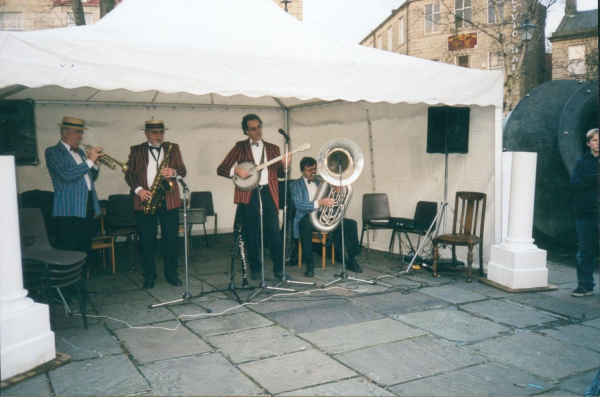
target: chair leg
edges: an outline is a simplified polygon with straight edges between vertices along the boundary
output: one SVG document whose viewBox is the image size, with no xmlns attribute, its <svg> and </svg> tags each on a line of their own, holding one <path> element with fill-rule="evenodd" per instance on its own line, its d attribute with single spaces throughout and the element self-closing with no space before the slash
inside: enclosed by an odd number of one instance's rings
<svg viewBox="0 0 600 397">
<path fill-rule="evenodd" d="M 331 262 L 333 266 L 335 263 L 335 247 L 333 243 L 331 245 L 331 255 L 332 253 Z"/>
<path fill-rule="evenodd" d="M 75 287 L 77 292 L 80 309 L 84 325 L 84 327 L 87 331 L 88 328 L 86 312 L 86 306 L 85 295 L 82 290 L 81 285 L 81 280 L 75 284 Z"/>
<path fill-rule="evenodd" d="M 472 281 L 472 272 L 473 254 L 472 249 L 473 249 L 472 245 L 469 245 L 468 248 L 468 253 L 467 260 L 468 264 L 467 277 L 467 283 L 471 283 Z"/>
<path fill-rule="evenodd" d="M 205 223 L 201 224 L 203 225 L 205 241 L 207 247 L 209 246 L 207 232 L 206 233 L 206 228 Z"/>
<path fill-rule="evenodd" d="M 439 252 L 439 248 L 435 242 L 434 244 L 433 255 L 432 276 L 435 277 L 439 277 L 439 275 L 437 273 L 437 264 Z"/>
<path fill-rule="evenodd" d="M 302 247 L 300 239 L 298 239 L 298 267 L 301 267 L 302 265 Z"/>
<path fill-rule="evenodd" d="M 326 262 L 326 247 L 327 235 L 323 234 L 321 243 L 322 245 L 322 269 L 325 270 Z"/>
<path fill-rule="evenodd" d="M 214 217 L 215 217 L 214 226 L 214 236 L 216 237 L 218 233 L 217 232 L 217 214 L 215 214 Z"/>
<path fill-rule="evenodd" d="M 395 240 L 396 232 L 394 231 L 392 231 L 391 237 L 388 249 L 388 252 L 392 258 L 393 255 L 393 249 L 395 245 Z"/>
<path fill-rule="evenodd" d="M 479 247 L 479 255 L 480 273 L 480 277 L 482 277 L 484 276 L 483 259 L 483 254 L 482 249 L 483 247 L 482 242 L 480 242 Z"/>
<path fill-rule="evenodd" d="M 365 226 L 363 223 L 363 226 L 361 234 L 360 242 L 359 247 L 360 245 L 360 251 L 362 251 L 363 239 L 365 230 Z"/>
<path fill-rule="evenodd" d="M 116 273 L 115 258 L 115 253 L 114 240 L 113 240 L 111 245 L 111 249 L 112 265 L 112 273 L 114 274 Z"/>
</svg>

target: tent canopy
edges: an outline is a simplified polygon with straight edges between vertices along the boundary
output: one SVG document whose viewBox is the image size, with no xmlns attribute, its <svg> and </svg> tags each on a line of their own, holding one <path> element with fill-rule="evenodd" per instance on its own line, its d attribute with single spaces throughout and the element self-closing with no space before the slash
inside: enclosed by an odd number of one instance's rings
<svg viewBox="0 0 600 397">
<path fill-rule="evenodd" d="M 35 100 L 98 102 L 130 102 L 134 103 L 262 106 L 284 108 L 325 101 L 412 103 L 502 107 L 502 73 L 462 68 L 332 40 L 309 30 L 270 0 L 126 0 L 95 25 L 28 32 L 0 32 L 0 99 L 31 98 Z"/>
</svg>

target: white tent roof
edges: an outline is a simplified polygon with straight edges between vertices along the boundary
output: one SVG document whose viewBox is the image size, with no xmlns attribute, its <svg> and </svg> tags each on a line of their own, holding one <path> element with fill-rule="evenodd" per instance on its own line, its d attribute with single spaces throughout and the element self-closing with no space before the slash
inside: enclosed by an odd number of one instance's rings
<svg viewBox="0 0 600 397">
<path fill-rule="evenodd" d="M 502 106 L 502 73 L 462 68 L 331 40 L 306 28 L 301 22 L 290 16 L 270 0 L 126 0 L 95 25 L 29 32 L 0 32 L 0 99 L 20 99 L 103 102 L 165 103 L 291 107 L 305 103 L 337 100 L 400 103 L 420 103 L 455 105 Z"/>
</svg>

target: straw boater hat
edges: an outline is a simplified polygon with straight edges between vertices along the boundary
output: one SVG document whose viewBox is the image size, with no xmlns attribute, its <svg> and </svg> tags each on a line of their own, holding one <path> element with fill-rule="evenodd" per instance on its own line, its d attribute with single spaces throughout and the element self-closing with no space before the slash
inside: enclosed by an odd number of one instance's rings
<svg viewBox="0 0 600 397">
<path fill-rule="evenodd" d="M 163 120 L 149 120 L 145 121 L 145 126 L 146 127 L 141 130 L 168 130 L 168 128 L 166 128 L 165 129 Z"/>
<path fill-rule="evenodd" d="M 83 119 L 72 117 L 63 117 L 62 122 L 61 124 L 56 124 L 59 126 L 68 128 L 72 128 L 81 130 L 85 130 L 89 129 L 85 127 L 85 122 Z"/>
</svg>

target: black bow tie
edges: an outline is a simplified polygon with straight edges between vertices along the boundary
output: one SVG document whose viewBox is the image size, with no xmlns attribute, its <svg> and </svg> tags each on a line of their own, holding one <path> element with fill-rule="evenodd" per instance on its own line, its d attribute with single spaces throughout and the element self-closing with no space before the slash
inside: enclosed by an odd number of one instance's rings
<svg viewBox="0 0 600 397">
<path fill-rule="evenodd" d="M 257 146 L 258 148 L 259 144 L 258 142 L 252 142 L 250 143 L 254 146 Z"/>
<path fill-rule="evenodd" d="M 75 152 L 77 153 L 78 149 L 71 147 L 70 146 L 70 151 Z"/>
<path fill-rule="evenodd" d="M 308 184 L 315 183 L 315 182 L 316 181 L 312 180 L 307 179 Z"/>
<path fill-rule="evenodd" d="M 150 146 L 150 148 L 149 146 L 150 150 L 155 150 L 159 152 L 160 152 L 161 148 L 162 147 L 158 147 Z"/>
</svg>

